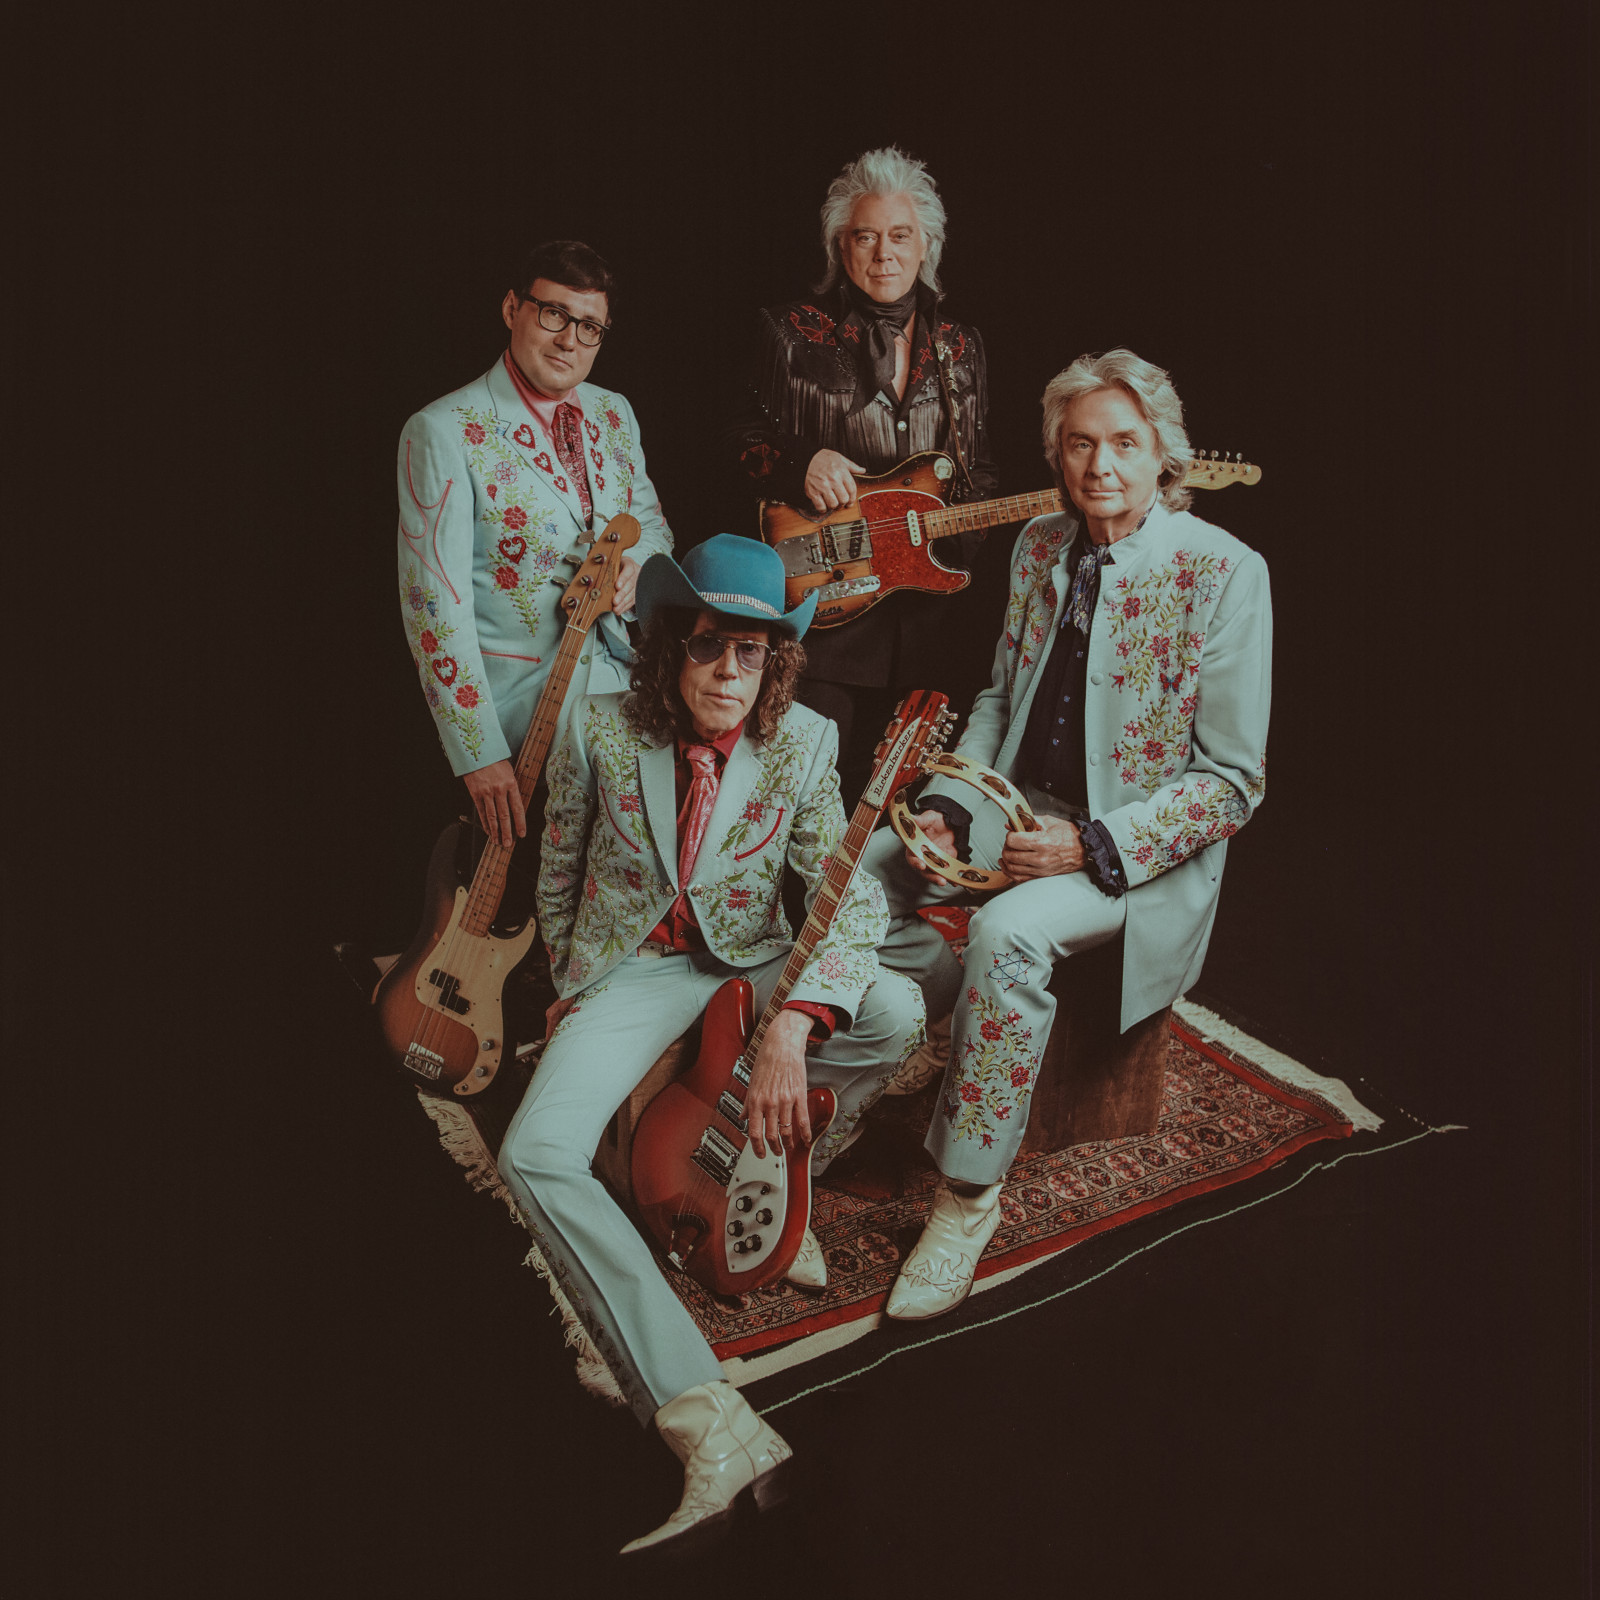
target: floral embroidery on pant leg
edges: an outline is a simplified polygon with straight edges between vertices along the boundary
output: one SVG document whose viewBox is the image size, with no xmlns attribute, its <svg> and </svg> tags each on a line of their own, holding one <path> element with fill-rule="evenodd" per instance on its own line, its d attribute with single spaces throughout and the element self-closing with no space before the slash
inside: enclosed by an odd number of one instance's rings
<svg viewBox="0 0 1600 1600">
<path fill-rule="evenodd" d="M 1001 1130 L 1027 1103 L 1037 1074 L 1041 1050 L 1035 1047 L 1032 1026 L 1023 1027 L 1023 1014 L 1000 999 L 981 993 L 976 985 L 965 992 L 970 1017 L 965 1037 L 953 1053 L 949 1079 L 950 1091 L 943 1099 L 942 1112 L 958 1139 L 975 1138 L 983 1148 L 990 1148 Z"/>
</svg>

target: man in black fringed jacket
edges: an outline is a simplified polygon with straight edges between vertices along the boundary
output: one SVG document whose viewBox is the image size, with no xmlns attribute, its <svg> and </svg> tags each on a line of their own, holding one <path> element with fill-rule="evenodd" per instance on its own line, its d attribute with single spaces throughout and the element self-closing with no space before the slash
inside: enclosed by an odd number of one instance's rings
<svg viewBox="0 0 1600 1600">
<path fill-rule="evenodd" d="M 975 328 L 941 317 L 937 272 L 945 237 L 945 208 L 923 164 L 892 147 L 867 152 L 846 167 L 831 185 L 821 213 L 829 273 L 817 298 L 762 310 L 752 382 L 738 422 L 725 437 L 742 482 L 758 497 L 831 511 L 854 498 L 854 476 L 883 474 L 911 454 L 938 449 L 958 459 L 953 500 L 991 498 L 998 487 L 987 434 L 987 368 L 981 339 Z M 847 807 L 854 804 L 870 775 L 871 754 L 899 697 L 908 687 L 948 688 L 957 613 L 950 597 L 903 591 L 885 597 L 866 614 L 835 628 L 814 629 L 807 641 L 809 663 L 798 698 L 839 725 L 841 782 Z M 983 534 L 956 535 L 940 548 L 944 565 L 970 565 Z M 959 440 L 950 436 L 953 409 Z"/>
</svg>

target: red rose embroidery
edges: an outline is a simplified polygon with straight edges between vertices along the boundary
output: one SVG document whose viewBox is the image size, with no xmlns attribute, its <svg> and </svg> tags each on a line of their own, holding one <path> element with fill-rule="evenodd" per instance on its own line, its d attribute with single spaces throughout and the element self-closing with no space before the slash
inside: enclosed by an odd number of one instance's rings
<svg viewBox="0 0 1600 1600">
<path fill-rule="evenodd" d="M 526 554 L 527 542 L 520 534 L 499 540 L 498 549 L 505 558 L 513 563 L 519 563 Z"/>
<path fill-rule="evenodd" d="M 751 898 L 751 891 L 747 889 L 731 889 L 728 894 L 727 905 L 729 909 L 742 909 L 748 906 Z"/>
<path fill-rule="evenodd" d="M 642 878 L 640 872 L 634 868 L 625 868 L 624 873 L 624 878 L 629 890 L 639 890 L 642 884 Z"/>
<path fill-rule="evenodd" d="M 1163 759 L 1165 752 L 1165 745 L 1161 740 L 1151 739 L 1144 744 L 1143 753 L 1148 761 L 1157 761 Z"/>
<path fill-rule="evenodd" d="M 1014 1087 L 1022 1087 L 1028 1082 L 1030 1074 L 1026 1066 L 1019 1065 L 1013 1069 L 1011 1076 L 1011 1082 Z"/>
<path fill-rule="evenodd" d="M 982 1089 L 975 1083 L 969 1081 L 962 1084 L 959 1091 L 962 1099 L 968 1103 L 976 1103 L 982 1099 Z"/>
<path fill-rule="evenodd" d="M 510 590 L 518 588 L 518 576 L 514 568 L 508 565 L 503 565 L 495 569 L 494 576 L 497 584 L 501 589 Z"/>
<path fill-rule="evenodd" d="M 1205 809 L 1201 804 L 1197 803 L 1191 805 L 1188 809 L 1187 814 L 1190 819 L 1197 821 L 1203 820 L 1205 816 Z"/>
<path fill-rule="evenodd" d="M 524 527 L 527 522 L 527 514 L 521 507 L 511 506 L 506 509 L 503 515 L 504 526 L 513 532 Z"/>
<path fill-rule="evenodd" d="M 458 704 L 465 708 L 470 709 L 476 706 L 479 701 L 478 691 L 472 685 L 464 684 L 455 691 L 454 697 Z"/>
<path fill-rule="evenodd" d="M 1034 544 L 1031 554 L 1034 561 L 1042 564 L 1049 555 L 1049 548 L 1043 541 L 1039 541 Z"/>
<path fill-rule="evenodd" d="M 424 651 L 430 655 L 434 654 L 438 648 L 438 641 L 432 630 L 424 630 L 420 637 L 420 642 Z"/>
<path fill-rule="evenodd" d="M 468 423 L 464 429 L 464 436 L 468 442 L 476 445 L 482 443 L 486 436 L 485 431 L 482 426 L 476 423 Z"/>
<path fill-rule="evenodd" d="M 1131 596 L 1123 601 L 1122 611 L 1125 617 L 1131 618 L 1136 617 L 1140 614 L 1141 606 L 1141 600 L 1139 596 Z"/>
<path fill-rule="evenodd" d="M 1001 1024 L 993 1019 L 984 1019 L 980 1026 L 980 1031 L 985 1040 L 994 1041 L 1001 1039 L 1003 1031 Z"/>
<path fill-rule="evenodd" d="M 606 418 L 608 423 L 613 430 L 620 429 L 621 425 L 621 419 L 614 409 L 608 408 L 605 413 Z"/>
<path fill-rule="evenodd" d="M 1189 589 L 1193 587 L 1195 582 L 1195 574 L 1192 570 L 1184 569 L 1179 572 L 1176 579 L 1177 585 L 1180 589 Z"/>
</svg>

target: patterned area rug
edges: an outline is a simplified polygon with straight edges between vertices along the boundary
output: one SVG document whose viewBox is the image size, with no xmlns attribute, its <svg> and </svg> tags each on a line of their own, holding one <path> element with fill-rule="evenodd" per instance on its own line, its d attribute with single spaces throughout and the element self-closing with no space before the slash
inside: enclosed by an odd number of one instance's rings
<svg viewBox="0 0 1600 1600">
<path fill-rule="evenodd" d="M 1016 1160 L 1002 1195 L 1002 1223 L 979 1266 L 977 1289 L 1069 1248 L 1093 1235 L 1258 1174 L 1314 1141 L 1349 1136 L 1350 1118 L 1321 1097 L 1289 1086 L 1206 1042 L 1188 1028 L 1175 1022 L 1170 1042 L 1160 1123 L 1154 1135 L 1100 1142 Z M 668 1278 L 720 1358 L 741 1357 L 865 1318 L 877 1319 L 903 1259 L 921 1232 L 937 1175 L 929 1164 L 894 1181 L 836 1187 L 825 1178 L 815 1191 L 812 1222 L 828 1266 L 829 1284 L 819 1292 L 780 1283 L 734 1302 L 713 1295 L 679 1273 Z M 903 1137 L 880 1142 L 919 1151 L 937 1096 L 937 1083 L 912 1098 L 882 1101 L 874 1115 L 901 1123 Z M 903 1187 L 903 1193 L 882 1193 L 884 1187 Z"/>
<path fill-rule="evenodd" d="M 1159 1125 L 1154 1135 L 1099 1142 L 1016 1160 L 1002 1194 L 1002 1224 L 980 1264 L 975 1294 L 1032 1269 L 1087 1239 L 1203 1194 L 1250 1179 L 1318 1140 L 1337 1139 L 1381 1124 L 1338 1080 L 1323 1078 L 1232 1028 L 1211 1013 L 1180 1001 L 1175 1011 Z M 735 1301 L 713 1296 L 682 1274 L 662 1269 L 736 1384 L 754 1382 L 850 1342 L 876 1328 L 900 1262 L 920 1233 L 936 1176 L 920 1144 L 935 1104 L 937 1082 L 916 1096 L 881 1101 L 873 1114 L 873 1131 L 835 1165 L 815 1190 L 812 1223 L 828 1264 L 829 1284 L 818 1292 L 781 1283 Z M 419 1095 L 449 1151 L 477 1188 L 492 1190 L 510 1206 L 489 1151 L 459 1107 Z M 545 1276 L 562 1315 L 583 1386 L 620 1404 L 620 1394 L 536 1248 L 527 1261 Z"/>
</svg>

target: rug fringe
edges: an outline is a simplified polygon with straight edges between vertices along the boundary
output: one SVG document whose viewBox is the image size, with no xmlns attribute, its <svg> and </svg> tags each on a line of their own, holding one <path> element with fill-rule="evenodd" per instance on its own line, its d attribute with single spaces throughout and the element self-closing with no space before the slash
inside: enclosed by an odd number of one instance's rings
<svg viewBox="0 0 1600 1600">
<path fill-rule="evenodd" d="M 419 1091 L 418 1100 L 436 1128 L 443 1148 L 462 1169 L 473 1191 L 486 1192 L 504 1202 L 515 1221 L 522 1221 L 513 1196 L 499 1175 L 496 1161 L 464 1108 Z M 576 1375 L 583 1388 L 614 1407 L 626 1403 L 617 1381 L 590 1338 L 537 1245 L 531 1243 L 523 1264 L 534 1268 L 546 1284 L 562 1320 L 564 1345 L 575 1351 Z"/>
<path fill-rule="evenodd" d="M 1253 1066 L 1259 1067 L 1287 1086 L 1314 1093 L 1345 1116 L 1356 1130 L 1373 1131 L 1383 1126 L 1384 1119 L 1361 1104 L 1342 1080 L 1321 1075 L 1298 1061 L 1267 1046 L 1207 1008 L 1180 998 L 1172 1008 L 1180 1020 L 1201 1038 L 1235 1054 Z"/>
</svg>

